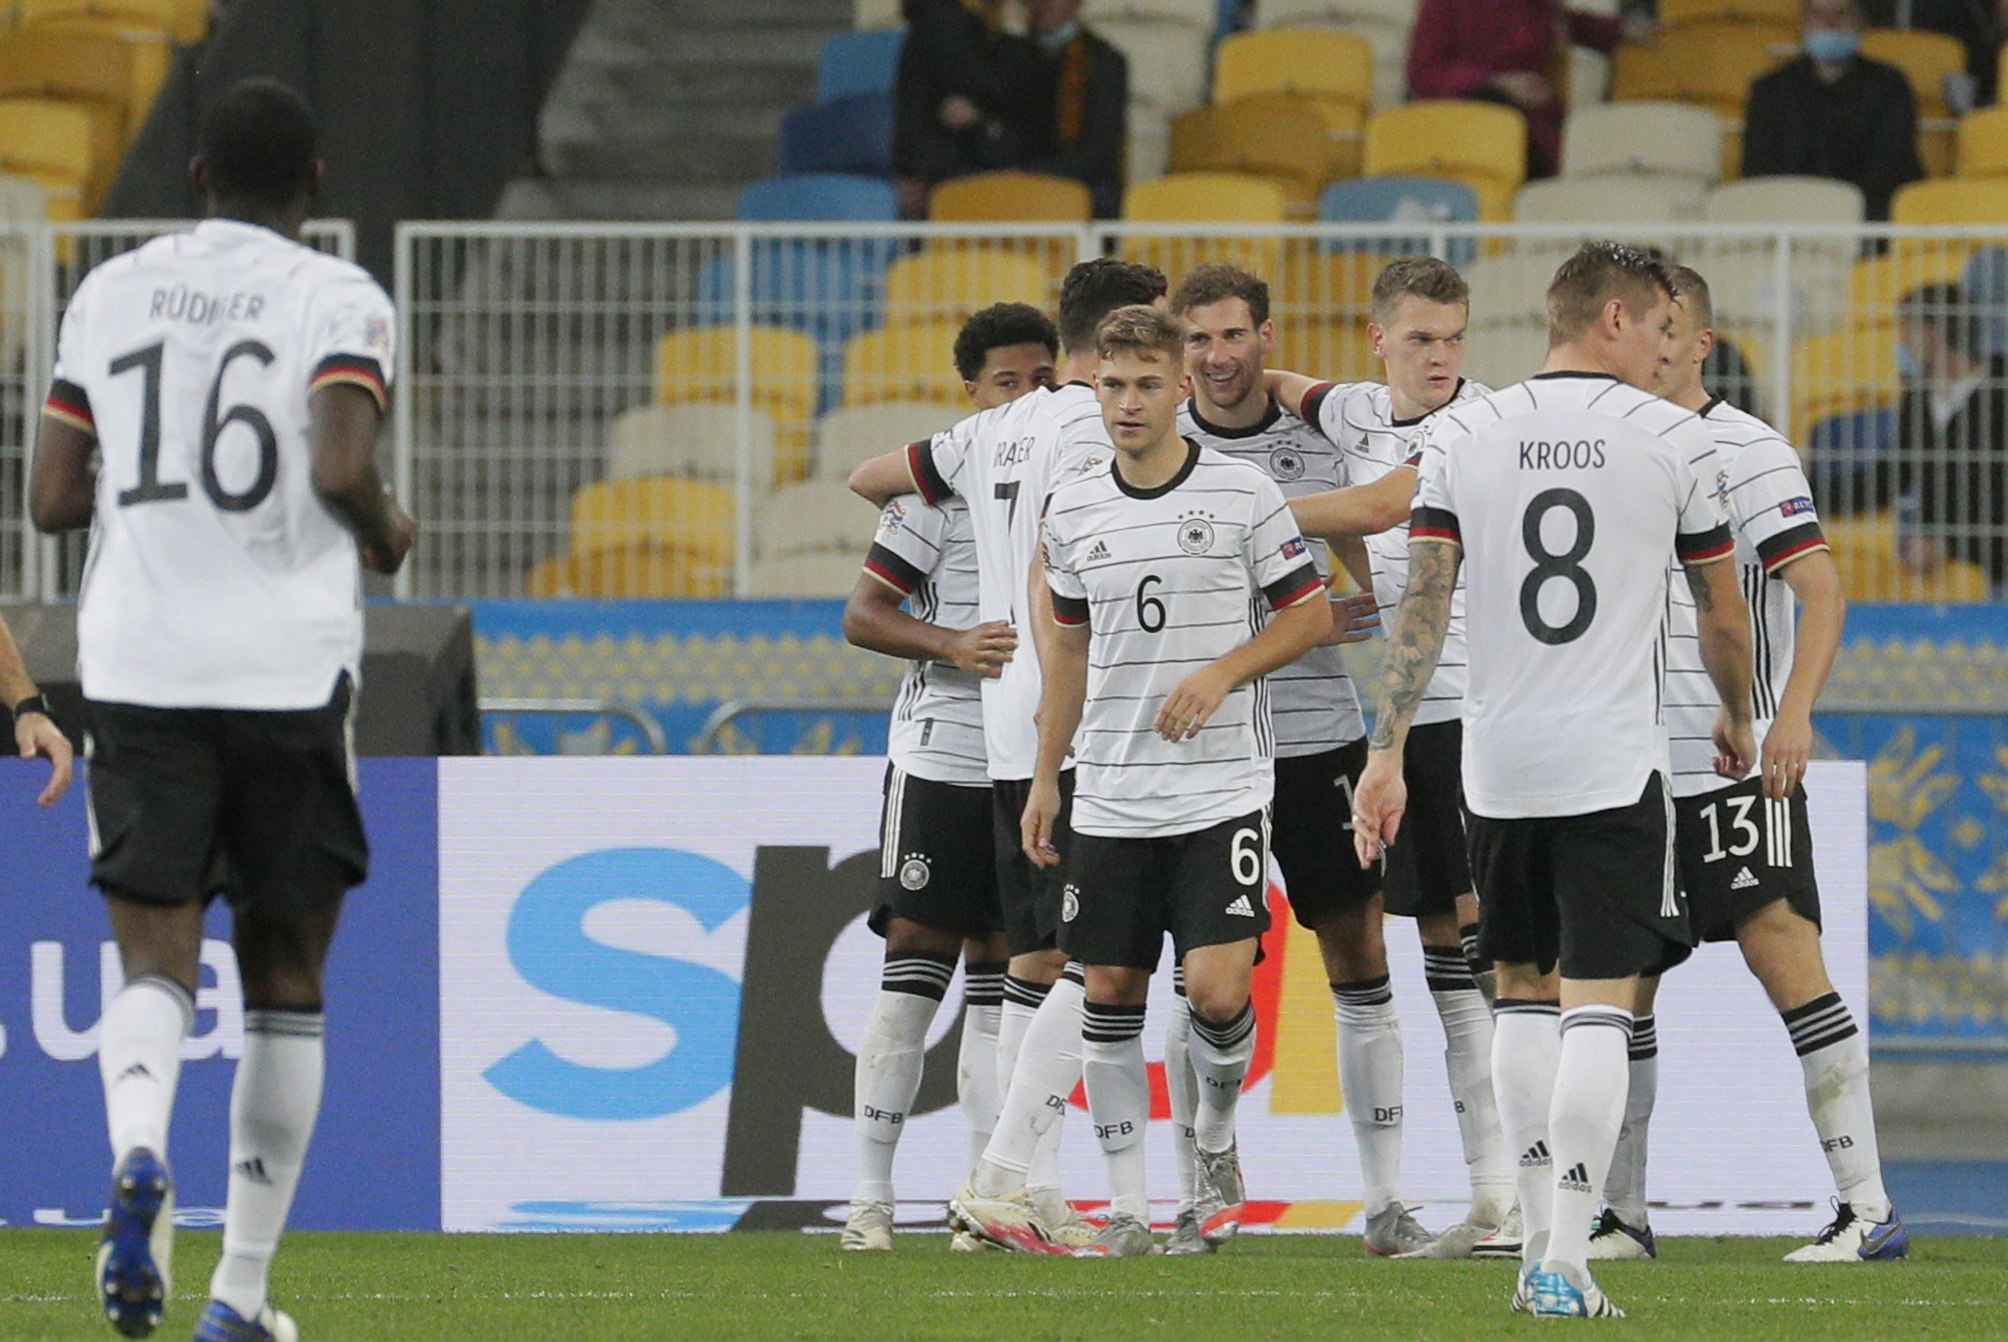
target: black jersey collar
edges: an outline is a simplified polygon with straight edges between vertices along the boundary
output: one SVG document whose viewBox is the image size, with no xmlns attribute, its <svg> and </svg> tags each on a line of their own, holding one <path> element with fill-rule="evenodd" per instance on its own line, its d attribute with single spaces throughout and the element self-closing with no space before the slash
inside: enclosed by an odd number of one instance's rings
<svg viewBox="0 0 2008 1342">
<path fill-rule="evenodd" d="M 1465 388 L 1465 380 L 1460 376 L 1450 398 L 1434 410 L 1428 411 L 1421 415 L 1409 418 L 1390 418 L 1390 427 L 1399 429 L 1415 427 L 1431 416 L 1455 402 Z"/>
<path fill-rule="evenodd" d="M 1262 419 L 1255 424 L 1242 428 L 1233 428 L 1214 425 L 1203 417 L 1199 410 L 1197 396 L 1188 398 L 1187 409 L 1197 427 L 1204 433 L 1222 439 L 1233 440 L 1257 437 L 1270 430 L 1284 414 L 1283 407 L 1272 396 L 1268 400 L 1268 409 Z"/>
<path fill-rule="evenodd" d="M 1725 403 L 1721 396 L 1711 395 L 1707 402 L 1696 412 L 1698 416 L 1705 418 L 1716 408 Z"/>
<path fill-rule="evenodd" d="M 1622 381 L 1614 375 L 1598 371 L 1580 370 L 1561 370 L 1534 374 L 1529 380 L 1588 379 L 1597 379 L 1618 382 Z"/>
<path fill-rule="evenodd" d="M 1146 500 L 1160 498 L 1174 490 L 1189 478 L 1196 466 L 1200 451 L 1198 444 L 1189 439 L 1183 439 L 1188 449 L 1185 461 L 1171 478 L 1159 486 L 1148 488 L 1134 486 L 1125 480 L 1119 468 L 1120 451 L 1111 457 L 1111 471 L 1113 479 L 1121 492 L 1135 499 Z"/>
</svg>

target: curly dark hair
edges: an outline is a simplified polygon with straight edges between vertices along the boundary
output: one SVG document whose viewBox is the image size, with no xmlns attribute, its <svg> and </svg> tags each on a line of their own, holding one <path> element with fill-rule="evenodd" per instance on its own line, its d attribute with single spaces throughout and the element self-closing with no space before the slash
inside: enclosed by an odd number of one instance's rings
<svg viewBox="0 0 2008 1342">
<path fill-rule="evenodd" d="M 1058 336 L 1055 324 L 1047 315 L 1031 305 L 1019 302 L 1003 302 L 984 308 L 967 319 L 956 338 L 953 356 L 959 374 L 965 382 L 973 382 L 981 375 L 989 350 L 1028 343 L 1042 345 L 1051 357 L 1058 357 Z"/>
</svg>

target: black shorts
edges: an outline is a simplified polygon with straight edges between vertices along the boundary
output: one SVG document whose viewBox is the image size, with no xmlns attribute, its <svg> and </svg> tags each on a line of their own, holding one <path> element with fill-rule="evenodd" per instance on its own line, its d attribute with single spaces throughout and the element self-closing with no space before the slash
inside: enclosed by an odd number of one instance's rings
<svg viewBox="0 0 2008 1342">
<path fill-rule="evenodd" d="M 985 935 L 1002 927 L 992 840 L 990 785 L 962 786 L 933 781 L 908 774 L 888 764 L 884 788 L 878 902 L 868 922 L 872 930 L 883 937 L 893 916 L 942 932 L 968 937 Z"/>
<path fill-rule="evenodd" d="M 1754 776 L 1710 793 L 1675 800 L 1677 844 L 1680 877 L 1688 902 L 1690 920 L 1699 940 L 1733 941 L 1738 920 L 1779 899 L 1818 927 L 1821 920 L 1806 799 L 1802 785 L 1783 801 L 1767 801 L 1762 795 L 1762 780 Z"/>
<path fill-rule="evenodd" d="M 92 882 L 106 892 L 150 902 L 181 904 L 225 894 L 233 904 L 284 920 L 335 899 L 367 877 L 369 853 L 355 790 L 350 718 L 354 690 L 345 672 L 326 707 L 296 711 L 166 708 L 86 700 L 87 801 L 91 828 Z"/>
<path fill-rule="evenodd" d="M 1296 922 L 1313 929 L 1333 912 L 1355 908 L 1380 890 L 1380 871 L 1361 867 L 1352 841 L 1351 798 L 1366 759 L 1366 741 L 1362 739 L 1342 747 L 1317 754 L 1276 759 L 1274 795 L 1271 808 L 1273 853 L 1285 879 L 1286 891 Z"/>
<path fill-rule="evenodd" d="M 1081 963 L 1151 970 L 1159 964 L 1165 935 L 1170 934 L 1180 963 L 1190 949 L 1258 938 L 1270 927 L 1266 904 L 1268 845 L 1266 814 L 1259 811 L 1194 832 L 1168 837 L 1116 837 L 1075 835 L 1066 870 L 1060 945 Z"/>
<path fill-rule="evenodd" d="M 1496 963 L 1535 964 L 1545 973 L 1559 964 L 1562 977 L 1581 980 L 1610 979 L 1651 972 L 1668 961 L 1668 949 L 1691 946 L 1688 917 L 1675 880 L 1672 803 L 1663 776 L 1654 771 L 1634 804 L 1579 816 L 1503 819 L 1470 816 L 1470 856 L 1481 913 L 1480 955 Z"/>
<path fill-rule="evenodd" d="M 1062 879 L 1071 850 L 1070 816 L 1074 785 L 1073 769 L 1066 769 L 1060 775 L 1061 808 L 1055 824 L 1054 845 L 1063 856 L 1060 867 L 1036 868 L 1023 853 L 1020 823 L 1031 784 L 1030 780 L 1002 780 L 992 782 L 992 820 L 995 870 L 1002 913 L 1002 925 L 1013 957 L 1054 947 L 1060 926 Z"/>
<path fill-rule="evenodd" d="M 1411 917 L 1456 913 L 1456 898 L 1472 891 L 1461 777 L 1462 721 L 1452 720 L 1410 728 L 1404 752 L 1404 775 L 1408 803 L 1395 842 L 1386 848 L 1385 883 L 1385 912 Z"/>
</svg>

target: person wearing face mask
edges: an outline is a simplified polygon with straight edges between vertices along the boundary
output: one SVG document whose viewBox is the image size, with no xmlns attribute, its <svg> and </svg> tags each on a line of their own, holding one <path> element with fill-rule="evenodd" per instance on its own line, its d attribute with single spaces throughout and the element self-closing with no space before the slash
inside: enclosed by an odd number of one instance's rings
<svg viewBox="0 0 2008 1342">
<path fill-rule="evenodd" d="M 1946 558 L 1967 560 L 1983 567 L 1998 594 L 2008 582 L 2008 383 L 1999 359 L 1986 356 L 1979 347 L 1977 324 L 1958 284 L 1931 284 L 1906 293 L 1898 307 L 1901 341 L 1897 350 L 1906 385 L 1898 410 L 1897 450 L 1899 491 L 1915 500 L 1915 533 L 1901 538 L 1902 554 L 1915 566 L 1929 568 Z"/>
<path fill-rule="evenodd" d="M 1896 189 L 1925 175 L 1918 151 L 1916 103 L 1904 74 L 1895 67 L 1863 57 L 1859 50 L 1865 22 L 1859 0 L 1806 0 L 1802 55 L 1754 81 L 1746 109 L 1742 173 L 1747 178 L 1774 175 L 1813 175 L 1852 182 L 1864 192 L 1868 220 L 1887 220 Z"/>
<path fill-rule="evenodd" d="M 1078 179 L 1090 188 L 1095 216 L 1108 219 L 1119 215 L 1123 181 L 1123 159 L 1127 130 L 1128 66 L 1123 54 L 1079 22 L 1082 0 L 1026 0 L 1029 35 L 1041 58 L 1044 77 L 1041 96 L 1052 114 L 1045 149 L 1024 165 L 1027 170 Z"/>
</svg>

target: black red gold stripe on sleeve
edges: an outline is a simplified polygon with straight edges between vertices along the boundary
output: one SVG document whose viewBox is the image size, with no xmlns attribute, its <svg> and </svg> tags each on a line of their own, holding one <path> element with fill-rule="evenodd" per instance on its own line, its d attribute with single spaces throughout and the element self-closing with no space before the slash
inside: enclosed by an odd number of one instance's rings
<svg viewBox="0 0 2008 1342">
<path fill-rule="evenodd" d="M 1688 565 L 1717 560 L 1734 553 L 1734 538 L 1728 525 L 1724 523 L 1704 533 L 1678 533 L 1675 539 L 1675 549 L 1678 562 Z"/>
<path fill-rule="evenodd" d="M 1319 576 L 1314 566 L 1306 564 L 1288 572 L 1283 578 L 1264 586 L 1263 591 L 1273 610 L 1281 610 L 1297 604 L 1324 590 L 1324 582 Z"/>
<path fill-rule="evenodd" d="M 87 393 L 80 385 L 60 379 L 52 381 L 42 412 L 87 432 L 94 432 L 95 427 Z"/>
<path fill-rule="evenodd" d="M 1053 590 L 1051 594 L 1054 623 L 1064 626 L 1078 627 L 1089 624 L 1090 606 L 1086 599 L 1070 597 Z"/>
<path fill-rule="evenodd" d="M 924 501 L 932 505 L 939 506 L 952 496 L 953 492 L 934 464 L 931 440 L 919 440 L 909 444 L 907 450 L 909 469 L 916 487 Z"/>
<path fill-rule="evenodd" d="M 1794 559 L 1816 550 L 1830 548 L 1818 521 L 1811 521 L 1778 533 L 1757 544 L 1760 561 L 1767 572 L 1774 572 Z"/>
<path fill-rule="evenodd" d="M 875 543 L 870 549 L 865 560 L 865 570 L 903 595 L 910 595 L 926 581 L 926 574 L 884 545 Z"/>
<path fill-rule="evenodd" d="M 1461 542 L 1461 530 L 1458 517 L 1451 511 L 1418 504 L 1412 511 L 1410 535 L 1412 540 L 1417 538 Z"/>
<path fill-rule="evenodd" d="M 1298 408 L 1298 417 L 1306 423 L 1314 427 L 1318 425 L 1323 402 L 1338 383 L 1328 381 L 1315 384 L 1305 394 Z"/>
<path fill-rule="evenodd" d="M 380 363 L 372 358 L 348 354 L 336 354 L 323 359 L 316 368 L 310 381 L 309 394 L 325 386 L 342 383 L 360 386 L 371 394 L 381 410 L 387 406 L 387 385 Z"/>
</svg>

